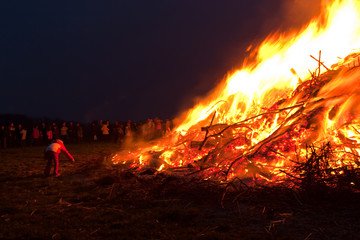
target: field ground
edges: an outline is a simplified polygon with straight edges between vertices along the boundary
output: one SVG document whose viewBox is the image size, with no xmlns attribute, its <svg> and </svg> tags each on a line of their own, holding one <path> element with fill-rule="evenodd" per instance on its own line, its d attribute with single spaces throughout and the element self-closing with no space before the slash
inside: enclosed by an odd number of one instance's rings
<svg viewBox="0 0 360 240">
<path fill-rule="evenodd" d="M 238 196 L 230 196 L 221 205 L 222 187 L 204 181 L 200 182 L 162 174 L 155 175 L 135 174 L 112 165 L 109 160 L 109 156 L 120 148 L 114 144 L 92 143 L 79 144 L 67 145 L 68 150 L 72 153 L 76 160 L 74 165 L 62 155 L 60 163 L 61 178 L 43 177 L 44 164 L 43 155 L 44 146 L 0 150 L 0 187 L 1 193 L 0 216 L 0 239 L 303 239 L 360 239 L 360 198 L 356 194 L 328 197 L 304 198 L 288 190 L 272 188 L 255 191 Z"/>
</svg>

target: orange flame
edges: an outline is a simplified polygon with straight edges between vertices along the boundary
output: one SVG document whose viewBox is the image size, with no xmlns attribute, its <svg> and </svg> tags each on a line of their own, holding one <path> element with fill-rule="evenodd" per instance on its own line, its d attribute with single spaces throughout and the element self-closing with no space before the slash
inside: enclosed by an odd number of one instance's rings
<svg viewBox="0 0 360 240">
<path fill-rule="evenodd" d="M 214 172 L 220 173 L 226 171 L 228 178 L 239 176 L 243 177 L 256 175 L 266 180 L 271 179 L 273 175 L 284 176 L 280 169 L 284 169 L 291 164 L 287 160 L 305 154 L 305 150 L 300 146 L 304 143 L 323 142 L 329 141 L 344 152 L 359 156 L 360 152 L 360 108 L 357 104 L 360 100 L 360 89 L 359 85 L 360 71 L 346 71 L 324 85 L 315 96 L 304 101 L 304 95 L 295 89 L 304 80 L 320 76 L 320 71 L 336 70 L 342 66 L 354 64 L 360 65 L 360 59 L 353 56 L 346 58 L 351 53 L 359 52 L 360 36 L 360 2 L 356 0 L 336 0 L 331 3 L 323 0 L 323 12 L 300 31 L 283 34 L 275 34 L 270 36 L 250 54 L 256 58 L 251 62 L 247 61 L 242 68 L 228 75 L 214 92 L 181 116 L 182 121 L 173 133 L 155 144 L 142 146 L 130 153 L 114 155 L 113 162 L 125 164 L 129 162 L 138 166 L 145 165 L 152 166 L 159 171 L 170 168 L 178 170 L 187 165 L 195 167 L 197 161 L 202 160 L 202 170 L 210 165 L 208 177 Z M 302 118 L 305 114 L 309 115 L 314 111 L 318 113 L 315 118 L 307 119 L 310 131 L 300 127 L 305 120 Z M 341 166 L 349 158 L 341 154 L 339 161 L 331 164 Z M 190 148 L 191 142 L 201 142 L 199 149 Z M 210 136 L 218 143 L 214 146 L 205 140 Z M 234 136 L 226 143 L 221 142 L 229 136 Z M 210 135 L 217 131 L 210 128 L 211 126 L 218 127 L 217 134 Z M 265 146 L 270 150 L 265 153 L 260 149 Z M 200 131 L 200 127 L 209 126 L 206 131 Z M 222 156 L 214 162 L 215 156 Z M 203 147 L 208 143 L 211 147 Z M 235 124 L 233 129 L 229 124 Z M 267 113 L 273 113 L 270 117 Z"/>
<path fill-rule="evenodd" d="M 310 77 L 309 69 L 316 69 L 318 62 L 310 60 L 309 55 L 317 56 L 320 49 L 324 51 L 321 58 L 326 65 L 330 66 L 339 62 L 339 58 L 343 58 L 359 48 L 360 38 L 360 2 L 353 0 L 338 0 L 327 6 L 321 16 L 311 21 L 300 33 L 296 32 L 285 35 L 274 35 L 267 38 L 252 54 L 257 56 L 255 61 L 232 73 L 224 82 L 220 88 L 209 97 L 187 112 L 185 119 L 177 129 L 179 131 L 186 131 L 208 117 L 212 106 L 218 113 L 218 122 L 237 122 L 261 111 L 261 108 L 270 106 L 297 86 L 298 78 L 290 72 L 293 67 L 301 79 L 306 79 Z"/>
</svg>

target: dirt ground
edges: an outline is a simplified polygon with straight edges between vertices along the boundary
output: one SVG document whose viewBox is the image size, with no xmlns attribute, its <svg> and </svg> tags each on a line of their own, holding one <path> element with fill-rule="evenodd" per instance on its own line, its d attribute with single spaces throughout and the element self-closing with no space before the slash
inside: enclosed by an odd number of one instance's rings
<svg viewBox="0 0 360 240">
<path fill-rule="evenodd" d="M 323 194 L 319 193 L 303 194 L 288 189 L 270 188 L 255 189 L 241 194 L 235 193 L 227 195 L 222 202 L 224 188 L 218 184 L 191 178 L 174 177 L 168 174 L 134 173 L 111 164 L 109 156 L 119 150 L 119 146 L 112 144 L 84 144 L 67 145 L 68 150 L 74 155 L 77 163 L 73 164 L 62 155 L 60 163 L 61 177 L 44 177 L 42 173 L 45 166 L 42 154 L 45 146 L 8 149 L 0 150 L 0 187 L 1 193 L 0 216 L 0 239 L 302 239 L 360 239 L 360 198 L 357 193 L 335 194 Z"/>
</svg>

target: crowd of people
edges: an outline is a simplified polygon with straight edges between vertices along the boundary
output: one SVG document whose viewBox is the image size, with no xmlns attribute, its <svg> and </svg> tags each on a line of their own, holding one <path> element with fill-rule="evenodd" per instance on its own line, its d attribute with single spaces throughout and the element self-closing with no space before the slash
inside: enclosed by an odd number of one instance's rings
<svg viewBox="0 0 360 240">
<path fill-rule="evenodd" d="M 0 148 L 6 148 L 30 146 L 43 145 L 47 145 L 56 139 L 60 139 L 65 143 L 80 143 L 84 141 L 107 142 L 121 143 L 127 138 L 131 139 L 148 141 L 162 137 L 171 131 L 173 127 L 173 122 L 168 119 L 164 120 L 157 118 L 153 119 L 148 119 L 144 122 L 134 122 L 130 121 L 124 122 L 116 121 L 112 123 L 109 121 L 96 121 L 86 124 L 82 124 L 78 122 L 41 122 L 27 127 L 22 123 L 16 123 L 12 122 L 8 125 L 4 124 L 1 125 L 0 134 Z"/>
</svg>

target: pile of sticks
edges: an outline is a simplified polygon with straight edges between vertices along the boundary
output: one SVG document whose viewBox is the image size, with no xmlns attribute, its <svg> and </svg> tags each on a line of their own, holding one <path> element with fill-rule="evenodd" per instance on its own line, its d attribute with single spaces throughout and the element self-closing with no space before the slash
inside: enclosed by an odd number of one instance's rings
<svg viewBox="0 0 360 240">
<path fill-rule="evenodd" d="M 320 186 L 328 188 L 347 188 L 358 191 L 360 187 L 360 143 L 345 136 L 340 131 L 336 131 L 338 141 L 318 140 L 320 124 L 319 116 L 324 117 L 325 109 L 331 110 L 326 118 L 331 119 L 337 112 L 339 106 L 329 106 L 329 102 L 343 97 L 343 95 L 333 96 L 329 98 L 319 97 L 319 93 L 325 85 L 345 71 L 358 71 L 360 65 L 359 54 L 352 55 L 331 69 L 327 68 L 321 59 L 321 50 L 318 58 L 310 57 L 318 62 L 318 67 L 311 74 L 311 79 L 304 81 L 300 79 L 298 87 L 286 97 L 279 100 L 267 109 L 263 108 L 260 114 L 256 114 L 238 122 L 228 124 L 224 123 L 218 124 L 216 120 L 217 113 L 216 109 L 208 118 L 209 124 L 194 132 L 185 135 L 173 146 L 151 153 L 152 159 L 160 157 L 162 153 L 170 149 L 174 151 L 171 161 L 177 162 L 181 158 L 182 166 L 166 166 L 160 170 L 208 180 L 210 179 L 218 182 L 227 184 L 227 189 L 237 189 L 247 190 L 254 186 L 261 186 L 275 184 L 284 184 L 290 187 L 309 189 Z M 267 125 L 271 126 L 269 134 L 257 141 L 253 141 L 254 136 L 259 134 Z M 360 135 L 356 127 L 360 124 L 355 121 L 349 121 L 345 127 L 350 127 Z M 193 155 L 201 156 L 194 160 Z M 292 69 L 293 74 L 297 76 L 296 71 Z M 277 166 L 278 162 L 286 163 Z M 325 73 L 321 73 L 321 69 L 325 69 Z M 274 125 L 274 119 L 278 119 Z M 199 136 L 204 136 L 200 140 Z"/>
<path fill-rule="evenodd" d="M 287 173 L 290 177 L 290 181 L 300 189 L 309 192 L 320 192 L 329 191 L 330 189 L 360 191 L 360 168 L 351 164 L 344 165 L 335 167 L 334 161 L 338 161 L 334 155 L 334 151 L 330 143 L 328 143 L 316 148 L 315 145 L 307 146 L 307 156 L 306 161 L 302 162 L 296 161 L 292 171 L 293 174 Z"/>
<path fill-rule="evenodd" d="M 310 57 L 318 62 L 318 68 L 311 74 L 312 78 L 304 82 L 299 80 L 300 84 L 287 99 L 282 99 L 262 113 L 248 118 L 240 122 L 229 124 L 214 124 L 216 113 L 214 111 L 209 125 L 200 129 L 206 134 L 202 141 L 190 141 L 189 147 L 201 150 L 205 148 L 211 149 L 208 153 L 195 163 L 196 167 L 191 163 L 190 175 L 198 175 L 209 176 L 213 179 L 230 182 L 234 180 L 252 178 L 252 184 L 258 182 L 259 178 L 270 180 L 274 177 L 274 173 L 269 172 L 266 166 L 268 162 L 281 159 L 291 162 L 291 167 L 284 169 L 279 169 L 278 173 L 286 174 L 286 183 L 309 189 L 313 184 L 335 187 L 342 185 L 351 188 L 359 189 L 358 178 L 358 165 L 354 164 L 360 157 L 356 151 L 359 147 L 356 142 L 352 142 L 344 136 L 339 136 L 341 143 L 331 147 L 329 142 L 323 146 L 308 145 L 316 138 L 317 127 L 314 123 L 318 115 L 322 114 L 324 109 L 323 105 L 331 99 L 318 98 L 317 95 L 323 86 L 345 69 L 351 70 L 359 66 L 354 64 L 349 68 L 345 66 L 337 66 L 337 70 L 329 70 L 321 60 L 321 50 L 318 59 L 312 56 Z M 251 134 L 246 133 L 256 131 L 254 122 L 269 121 L 279 115 L 279 126 L 268 136 L 255 144 L 251 144 Z M 353 160 L 351 164 L 331 165 L 331 161 L 337 161 L 336 156 L 330 149 L 339 153 L 345 146 L 353 150 L 345 152 L 347 156 L 351 153 Z M 307 141 L 300 143 L 293 140 L 299 139 L 304 132 L 308 132 Z M 240 150 L 233 152 L 234 146 L 245 146 Z M 300 155 L 300 149 L 307 151 L 306 157 Z M 249 174 L 238 175 L 237 172 L 246 170 Z M 286 105 L 285 102 L 295 102 L 295 105 Z M 326 72 L 321 74 L 321 68 L 325 68 Z"/>
</svg>

